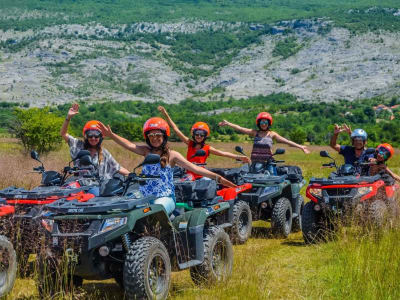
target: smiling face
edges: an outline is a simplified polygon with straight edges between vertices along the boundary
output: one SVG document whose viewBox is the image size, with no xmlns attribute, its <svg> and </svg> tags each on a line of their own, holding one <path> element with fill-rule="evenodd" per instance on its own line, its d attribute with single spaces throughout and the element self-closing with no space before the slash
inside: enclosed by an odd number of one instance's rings
<svg viewBox="0 0 400 300">
<path fill-rule="evenodd" d="M 352 139 L 352 144 L 355 148 L 355 149 L 359 150 L 363 149 L 366 143 L 363 139 L 359 137 L 356 137 Z"/>
<path fill-rule="evenodd" d="M 89 145 L 92 147 L 96 147 L 99 143 L 100 142 L 101 134 L 99 131 L 95 130 L 90 130 L 85 133 L 85 136 L 88 141 Z"/>
<path fill-rule="evenodd" d="M 203 130 L 195 130 L 193 133 L 194 138 L 196 142 L 197 143 L 201 143 L 205 140 L 206 136 L 206 132 Z"/>
<path fill-rule="evenodd" d="M 269 121 L 266 119 L 261 119 L 258 124 L 259 124 L 261 130 L 267 130 L 269 126 Z"/>
<path fill-rule="evenodd" d="M 164 135 L 162 131 L 160 130 L 152 130 L 147 133 L 147 136 L 149 140 L 152 147 L 156 148 L 161 147 L 164 141 Z"/>
</svg>

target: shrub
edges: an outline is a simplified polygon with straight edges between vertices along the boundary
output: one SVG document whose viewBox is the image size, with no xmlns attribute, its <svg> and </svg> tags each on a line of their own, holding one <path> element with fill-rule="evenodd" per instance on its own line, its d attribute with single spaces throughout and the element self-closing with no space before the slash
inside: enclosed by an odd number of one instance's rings
<svg viewBox="0 0 400 300">
<path fill-rule="evenodd" d="M 13 111 L 16 118 L 15 123 L 11 127 L 11 131 L 21 142 L 25 150 L 28 151 L 34 149 L 40 153 L 46 153 L 58 149 L 61 144 L 61 140 L 59 132 L 63 122 L 63 118 L 49 112 L 49 108 L 39 109 L 41 108 L 22 109 L 18 108 Z"/>
</svg>

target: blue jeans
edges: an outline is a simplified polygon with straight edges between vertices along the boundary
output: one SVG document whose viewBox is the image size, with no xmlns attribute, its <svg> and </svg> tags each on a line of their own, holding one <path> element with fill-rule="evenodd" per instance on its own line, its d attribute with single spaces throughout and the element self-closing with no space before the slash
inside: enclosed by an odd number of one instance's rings
<svg viewBox="0 0 400 300">
<path fill-rule="evenodd" d="M 174 210 L 176 205 L 175 204 L 175 200 L 171 197 L 160 197 L 162 198 L 158 198 L 152 201 L 151 200 L 151 204 L 162 204 L 165 209 L 168 215 L 170 215 Z"/>
<path fill-rule="evenodd" d="M 95 187 L 91 187 L 88 191 L 88 193 L 90 193 L 97 197 L 99 196 L 100 191 L 100 187 L 98 186 L 93 186 Z"/>
</svg>

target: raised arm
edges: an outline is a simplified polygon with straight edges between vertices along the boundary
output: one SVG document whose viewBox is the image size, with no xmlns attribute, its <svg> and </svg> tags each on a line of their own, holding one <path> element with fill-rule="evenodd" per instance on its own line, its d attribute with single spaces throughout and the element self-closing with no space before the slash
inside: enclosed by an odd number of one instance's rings
<svg viewBox="0 0 400 300">
<path fill-rule="evenodd" d="M 66 118 L 61 128 L 60 133 L 61 137 L 68 143 L 69 138 L 68 131 L 69 123 L 72 117 L 77 114 L 79 113 L 79 104 L 76 103 L 75 102 L 69 110 Z"/>
<path fill-rule="evenodd" d="M 226 157 L 234 159 L 240 160 L 246 163 L 250 163 L 250 159 L 247 156 L 234 154 L 232 153 L 219 150 L 213 147 L 210 147 L 210 153 L 211 153 L 215 155 Z"/>
<path fill-rule="evenodd" d="M 397 181 L 400 181 L 400 176 L 397 175 L 387 167 L 386 168 L 386 172 Z"/>
<path fill-rule="evenodd" d="M 225 120 L 224 119 L 221 123 L 220 121 L 218 125 L 222 127 L 224 126 L 228 126 L 234 129 L 235 130 L 247 135 L 255 137 L 254 136 L 256 135 L 257 131 L 252 129 L 245 128 L 235 124 L 229 122 Z"/>
<path fill-rule="evenodd" d="M 163 106 L 158 106 L 158 109 L 163 115 L 166 119 L 168 123 L 173 129 L 181 140 L 183 142 L 186 144 L 189 144 L 190 139 L 181 132 L 180 130 L 170 117 L 166 110 Z"/>
<path fill-rule="evenodd" d="M 98 126 L 104 137 L 108 137 L 126 149 L 140 155 L 144 156 L 147 154 L 148 150 L 146 147 L 142 146 L 137 146 L 137 145 L 118 135 L 112 132 L 112 131 L 109 125 L 105 126 L 104 124 L 100 123 Z"/>
<path fill-rule="evenodd" d="M 277 133 L 275 132 L 271 132 L 271 137 L 277 141 L 277 142 L 287 144 L 287 145 L 295 147 L 302 150 L 304 153 L 309 154 L 310 152 L 306 146 L 300 145 L 294 142 L 284 138 Z"/>
<path fill-rule="evenodd" d="M 338 152 L 339 152 L 341 147 L 338 143 L 337 145 L 337 139 L 338 135 L 342 132 L 348 132 L 351 136 L 351 130 L 349 126 L 345 124 L 342 125 L 344 126 L 340 126 L 336 124 L 334 126 L 334 133 L 331 139 L 330 144 L 331 148 L 332 148 Z"/>
<path fill-rule="evenodd" d="M 225 186 L 230 187 L 237 187 L 236 185 L 223 177 L 204 168 L 203 168 L 191 163 L 184 158 L 181 154 L 175 151 L 171 151 L 170 154 L 170 162 L 172 165 L 175 164 L 185 169 L 195 173 L 215 180 L 219 183 Z"/>
</svg>

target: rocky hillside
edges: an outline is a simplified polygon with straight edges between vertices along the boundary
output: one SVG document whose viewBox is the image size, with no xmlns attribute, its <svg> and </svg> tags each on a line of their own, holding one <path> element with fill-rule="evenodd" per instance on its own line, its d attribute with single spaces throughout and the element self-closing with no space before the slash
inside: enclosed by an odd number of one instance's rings
<svg viewBox="0 0 400 300">
<path fill-rule="evenodd" d="M 303 100 L 326 100 L 367 98 L 377 95 L 400 95 L 400 33 L 385 31 L 364 32 L 355 34 L 344 28 L 334 26 L 333 22 L 325 18 L 287 21 L 267 25 L 261 24 L 201 21 L 189 21 L 169 23 L 155 23 L 143 22 L 126 25 L 104 26 L 94 23 L 84 25 L 74 24 L 56 25 L 33 30 L 18 31 L 10 30 L 0 31 L 0 101 L 27 102 L 36 106 L 80 100 L 137 100 L 150 101 L 161 100 L 172 103 L 191 97 L 201 100 L 225 99 L 229 97 L 244 98 L 261 94 L 265 95 L 280 92 L 290 93 Z M 397 10 L 392 12 L 400 21 L 400 15 Z"/>
</svg>

